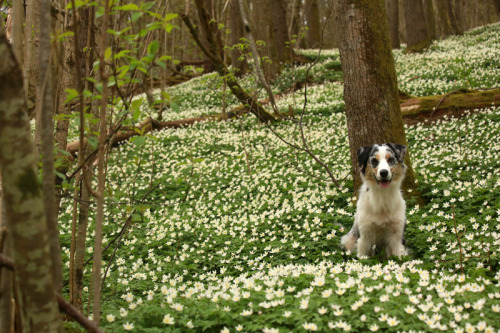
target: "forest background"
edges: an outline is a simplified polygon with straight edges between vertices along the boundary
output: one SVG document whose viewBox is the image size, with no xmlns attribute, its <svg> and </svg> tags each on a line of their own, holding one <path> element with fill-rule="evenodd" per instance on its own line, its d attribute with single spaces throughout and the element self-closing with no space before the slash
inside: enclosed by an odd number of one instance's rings
<svg viewBox="0 0 500 333">
<path fill-rule="evenodd" d="M 91 331 L 106 325 L 113 331 L 133 329 L 130 322 L 117 324 L 115 317 L 129 318 L 120 301 L 134 311 L 138 294 L 167 297 L 136 313 L 136 329 L 146 331 L 161 327 L 190 326 L 217 331 L 243 324 L 232 316 L 224 317 L 224 306 L 201 306 L 201 311 L 176 320 L 162 309 L 181 311 L 190 304 L 174 301 L 178 293 L 200 281 L 214 279 L 219 288 L 225 283 L 240 284 L 258 293 L 249 300 L 266 309 L 260 287 L 285 283 L 268 276 L 254 288 L 253 283 L 261 277 L 243 279 L 261 269 L 239 269 L 260 260 L 266 269 L 262 255 L 281 250 L 249 245 L 256 234 L 272 232 L 247 215 L 252 225 L 242 243 L 228 251 L 227 237 L 221 236 L 213 250 L 204 249 L 208 241 L 195 232 L 188 237 L 174 227 L 179 221 L 151 228 L 162 235 L 167 230 L 176 241 L 156 244 L 171 248 L 157 255 L 167 262 L 185 262 L 187 253 L 197 252 L 201 259 L 192 258 L 177 268 L 157 266 L 163 283 L 185 283 L 184 289 L 144 286 L 116 287 L 148 258 L 155 262 L 151 251 L 139 254 L 140 262 L 123 263 L 124 247 L 139 241 L 131 230 L 146 228 L 145 219 L 157 219 L 157 214 L 192 216 L 210 225 L 207 219 L 222 219 L 214 226 L 217 235 L 223 235 L 225 204 L 203 217 L 199 208 L 181 209 L 178 204 L 193 204 L 205 196 L 216 197 L 218 193 L 199 189 L 208 186 L 200 169 L 211 160 L 197 155 L 195 146 L 175 167 L 167 167 L 144 155 L 145 149 L 158 150 L 166 143 L 152 133 L 192 127 L 201 131 L 206 122 L 233 120 L 234 128 L 214 127 L 210 131 L 238 131 L 243 144 L 234 149 L 214 141 L 208 149 L 214 159 L 227 148 L 241 154 L 244 167 L 238 173 L 266 179 L 258 172 L 257 151 L 264 150 L 265 141 L 250 149 L 263 127 L 294 151 L 281 162 L 304 172 L 294 180 L 306 183 L 315 179 L 338 186 L 339 192 L 326 190 L 333 202 L 336 194 L 355 191 L 349 171 L 356 177 L 355 168 L 330 158 L 321 158 L 322 148 L 307 140 L 303 130 L 325 125 L 306 114 L 307 88 L 326 82 L 343 82 L 339 52 L 329 51 L 343 46 L 344 31 L 338 18 L 347 12 L 342 1 L 301 0 L 289 1 L 96 1 L 74 0 L 50 1 L 1 1 L 2 20 L 0 85 L 2 154 L 1 158 L 3 213 L 0 220 L 1 286 L 0 331 L 55 331 L 77 329 L 68 319 L 63 326 L 60 310 Z M 436 41 L 500 20 L 500 6 L 497 1 L 386 0 L 383 4 L 387 38 L 398 55 L 440 50 Z M 425 118 L 446 117 L 451 109 L 459 112 L 497 105 L 496 92 L 469 90 L 497 88 L 498 64 L 493 61 L 481 65 L 492 70 L 493 79 L 475 82 L 470 70 L 467 84 L 426 91 L 406 91 L 400 87 L 400 100 Z M 296 316 L 294 310 L 285 310 L 294 314 L 295 322 L 263 316 L 244 329 L 260 330 L 266 322 L 286 328 L 297 327 L 312 331 L 322 321 Z M 323 287 L 322 273 L 328 263 L 313 268 L 306 266 L 318 259 L 295 260 L 293 254 L 283 259 L 299 263 L 306 277 L 296 285 Z M 408 193 L 413 210 L 429 203 L 428 190 L 412 179 Z M 469 255 L 488 265 L 490 273 L 478 274 L 488 282 L 498 265 L 495 253 L 487 245 L 483 252 Z M 326 241 L 353 221 L 325 218 Z M 332 120 L 331 110 L 343 111 L 337 88 L 329 87 L 335 98 L 323 101 Z M 465 266 L 457 225 L 454 244 L 460 249 L 457 270 L 464 275 Z M 202 112 L 190 112 L 197 103 L 188 101 L 190 95 L 202 97 L 206 105 Z M 223 258 L 230 252 L 243 253 L 238 264 L 228 264 Z M 352 288 L 349 274 L 336 281 L 339 290 Z M 209 284 L 199 288 L 209 300 L 219 296 Z M 295 132 L 279 135 L 280 123 L 294 123 Z M 120 162 L 121 150 L 117 145 L 128 141 L 133 148 Z M 254 310 L 246 303 L 235 317 L 251 317 Z M 342 197 L 345 207 L 337 209 L 349 216 L 353 201 Z M 305 287 L 299 308 L 308 308 L 310 298 Z M 417 96 L 438 95 L 429 107 Z M 192 91 L 169 88 L 193 81 Z M 331 324 L 343 329 L 352 323 L 324 321 L 325 328 Z M 303 253 L 305 244 L 295 238 L 292 247 Z M 487 122 L 498 118 L 497 111 L 486 111 Z M 366 265 L 376 274 L 381 269 L 374 260 Z M 300 102 L 284 105 L 280 99 L 291 96 Z M 416 259 L 432 259 L 422 249 Z M 419 81 L 423 74 L 407 78 L 406 82 Z M 351 32 L 357 39 L 370 38 L 355 31 Z M 312 225 L 322 225 L 319 211 Z M 498 301 L 490 306 L 491 313 L 498 311 Z M 136 179 L 146 169 L 145 183 Z M 402 271 L 415 269 L 411 260 Z M 187 223 L 178 229 L 197 230 Z M 110 170 L 124 168 L 121 177 Z M 248 193 L 239 198 L 242 202 L 253 197 Z M 197 275 L 190 281 L 186 280 L 186 272 Z M 447 105 L 454 95 L 460 95 L 457 101 Z M 288 223 L 302 221 L 298 214 Z M 449 221 L 456 221 L 454 206 Z M 479 313 L 473 324 L 483 323 Z M 272 267 L 287 263 L 278 259 Z M 287 205 L 280 201 L 279 206 L 287 212 Z M 332 243 L 325 245 L 327 253 L 333 248 Z M 341 142 L 348 148 L 345 132 Z M 176 133 L 166 141 L 176 142 Z M 135 166 L 134 172 L 122 164 Z M 381 321 L 392 326 L 388 317 Z M 150 273 L 153 283 L 159 277 Z M 269 235 L 268 244 L 276 241 Z"/>
</svg>

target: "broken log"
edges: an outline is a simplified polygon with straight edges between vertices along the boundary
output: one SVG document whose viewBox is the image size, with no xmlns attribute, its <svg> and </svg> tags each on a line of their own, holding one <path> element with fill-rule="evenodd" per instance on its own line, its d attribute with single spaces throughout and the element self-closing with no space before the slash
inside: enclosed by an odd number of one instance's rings
<svg viewBox="0 0 500 333">
<path fill-rule="evenodd" d="M 428 120 L 432 121 L 447 116 L 461 116 L 467 110 L 480 109 L 500 105 L 500 88 L 485 90 L 474 90 L 464 89 L 458 90 L 442 95 L 433 96 L 415 97 L 401 101 L 400 107 L 405 123 L 409 124 L 413 124 Z"/>
</svg>

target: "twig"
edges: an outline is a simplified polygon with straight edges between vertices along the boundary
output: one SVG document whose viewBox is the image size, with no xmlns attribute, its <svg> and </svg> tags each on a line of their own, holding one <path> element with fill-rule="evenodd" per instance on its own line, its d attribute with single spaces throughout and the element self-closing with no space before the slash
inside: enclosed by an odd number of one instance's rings
<svg viewBox="0 0 500 333">
<path fill-rule="evenodd" d="M 89 332 L 98 333 L 105 333 L 95 323 L 90 320 L 75 307 L 64 299 L 61 295 L 57 295 L 57 299 L 60 311 L 65 313 L 71 317 Z"/>
</svg>

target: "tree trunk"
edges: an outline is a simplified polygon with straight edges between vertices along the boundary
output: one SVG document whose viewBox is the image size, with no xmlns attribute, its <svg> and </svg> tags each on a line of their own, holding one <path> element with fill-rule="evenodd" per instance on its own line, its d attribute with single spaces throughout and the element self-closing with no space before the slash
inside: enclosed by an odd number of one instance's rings
<svg viewBox="0 0 500 333">
<path fill-rule="evenodd" d="M 39 61 L 40 81 L 38 92 L 40 103 L 37 107 L 40 118 L 41 129 L 40 129 L 43 178 L 42 187 L 43 189 L 44 207 L 47 224 L 52 263 L 53 263 L 53 281 L 57 293 L 60 294 L 63 286 L 62 277 L 62 263 L 57 220 L 57 213 L 55 197 L 55 181 L 53 135 L 53 105 L 51 70 L 51 45 L 50 41 L 51 25 L 51 5 L 50 0 L 41 0 L 39 5 L 40 13 L 40 39 L 39 53 L 40 57 Z"/>
<path fill-rule="evenodd" d="M 305 6 L 306 12 L 306 18 L 308 30 L 307 35 L 308 48 L 319 48 L 321 45 L 321 33 L 320 20 L 318 6 L 318 0 L 306 0 Z"/>
<path fill-rule="evenodd" d="M 356 153 L 358 148 L 376 143 L 392 142 L 406 145 L 406 138 L 399 106 L 399 98 L 394 60 L 392 55 L 384 6 L 384 0 L 339 0 L 338 5 L 337 17 L 340 33 L 342 37 L 340 53 L 344 77 L 344 96 L 353 175 L 355 189 L 359 188 L 361 181 Z M 405 163 L 408 167 L 404 185 L 406 190 L 415 188 L 415 176 L 408 154 L 405 155 Z"/>
<path fill-rule="evenodd" d="M 437 38 L 436 25 L 435 10 L 434 9 L 433 0 L 424 0 L 424 8 L 425 20 L 427 27 L 428 35 L 431 41 L 436 39 Z"/>
<path fill-rule="evenodd" d="M 198 0 L 195 3 L 201 8 L 197 11 L 200 16 L 200 25 L 202 30 L 209 39 L 208 42 L 208 48 L 205 48 L 198 35 L 195 29 L 186 15 L 181 15 L 184 22 L 190 31 L 191 34 L 202 51 L 213 63 L 217 72 L 226 82 L 228 86 L 237 99 L 242 103 L 249 106 L 250 110 L 260 121 L 265 122 L 273 121 L 275 120 L 274 116 L 264 109 L 257 99 L 246 92 L 239 84 L 235 77 L 226 75 L 228 73 L 227 68 L 220 56 L 219 47 L 209 27 L 210 22 L 210 18 L 203 6 L 203 3 Z"/>
<path fill-rule="evenodd" d="M 385 0 L 386 10 L 390 34 L 391 44 L 391 49 L 396 49 L 400 48 L 399 27 L 399 5 L 398 0 Z"/>
<path fill-rule="evenodd" d="M 4 268 L 0 268 L 0 332 L 7 332 L 9 333 L 14 331 L 14 299 L 13 295 L 14 285 L 14 278 L 13 273 L 11 270 Z M 0 173 L 0 253 L 5 255 L 11 257 L 10 247 L 7 228 L 7 221 L 5 217 L 5 207 L 3 203 L 2 182 Z M 0 29 L 2 28 L 0 22 Z"/>
<path fill-rule="evenodd" d="M 105 63 L 105 52 L 107 44 L 107 31 L 109 24 L 109 5 L 107 0 L 104 0 L 104 15 L 101 21 L 101 32 L 99 50 L 99 68 L 101 81 L 103 86 L 99 116 L 99 130 L 97 159 L 98 163 L 98 174 L 97 178 L 98 184 L 96 199 L 95 238 L 94 236 L 94 251 L 92 275 L 93 295 L 93 320 L 97 325 L 100 321 L 101 297 L 102 235 L 104 212 L 105 180 L 105 158 L 106 152 L 105 148 L 107 133 L 107 116 L 106 111 L 108 103 L 108 75 Z"/>
<path fill-rule="evenodd" d="M 406 31 L 406 42 L 407 46 L 406 51 L 407 53 L 420 52 L 430 46 L 431 42 L 427 27 L 422 0 L 404 0 L 404 12 Z"/>
<path fill-rule="evenodd" d="M 244 35 L 243 26 L 241 19 L 240 9 L 237 0 L 233 0 L 230 2 L 230 6 L 229 25 L 231 30 L 230 41 L 230 47 L 241 43 L 240 37 Z M 238 59 L 243 55 L 239 48 L 235 47 L 230 50 L 231 64 L 236 76 L 241 77 L 249 71 L 249 67 L 246 58 Z"/>
<path fill-rule="evenodd" d="M 293 58 L 293 51 L 289 36 L 288 31 L 286 16 L 286 9 L 285 4 L 283 0 L 272 0 L 271 3 L 271 16 L 273 19 L 271 20 L 273 36 L 274 36 L 275 44 L 279 62 L 287 64 L 291 63 Z"/>
<path fill-rule="evenodd" d="M 11 246 L 15 269 L 16 281 L 19 287 L 20 295 L 19 301 L 20 306 L 23 330 L 27 332 L 57 332 L 62 330 L 62 324 L 52 278 L 52 265 L 48 237 L 47 227 L 44 214 L 42 192 L 39 186 L 36 169 L 37 158 L 33 153 L 33 146 L 30 133 L 26 102 L 22 82 L 22 74 L 9 44 L 5 36 L 0 35 L 0 105 L 2 105 L 0 115 L 0 168 L 3 184 L 3 191 L 6 208 L 6 216 L 11 237 Z"/>
<path fill-rule="evenodd" d="M 453 10 L 452 4 L 452 0 L 442 0 L 440 1 L 435 1 L 436 5 L 438 18 L 439 22 L 440 37 L 446 37 L 452 35 L 459 34 L 460 30 L 458 25 L 458 21 Z"/>
</svg>

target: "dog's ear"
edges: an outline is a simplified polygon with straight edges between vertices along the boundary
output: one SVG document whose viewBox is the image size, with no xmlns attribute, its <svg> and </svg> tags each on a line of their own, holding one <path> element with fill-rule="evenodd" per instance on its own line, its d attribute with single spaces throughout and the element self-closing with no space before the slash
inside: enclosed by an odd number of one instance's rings
<svg viewBox="0 0 500 333">
<path fill-rule="evenodd" d="M 365 174 L 366 164 L 370 156 L 371 150 L 372 150 L 372 146 L 364 146 L 366 147 L 362 147 L 357 150 L 358 163 L 360 168 L 363 175 Z"/>
<path fill-rule="evenodd" d="M 407 148 L 405 145 L 396 144 L 392 143 L 387 143 L 388 146 L 394 151 L 396 159 L 401 163 L 403 163 Z"/>
</svg>

